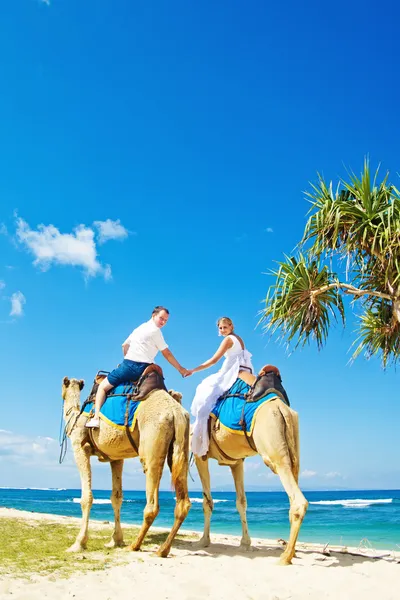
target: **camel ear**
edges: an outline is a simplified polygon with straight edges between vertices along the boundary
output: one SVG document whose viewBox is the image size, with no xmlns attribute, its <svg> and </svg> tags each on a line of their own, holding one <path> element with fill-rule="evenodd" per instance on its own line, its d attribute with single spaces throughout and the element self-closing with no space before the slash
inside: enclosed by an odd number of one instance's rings
<svg viewBox="0 0 400 600">
<path fill-rule="evenodd" d="M 80 380 L 79 381 L 79 386 L 80 390 L 82 390 L 85 384 L 84 380 L 82 379 Z"/>
<path fill-rule="evenodd" d="M 181 404 L 182 396 L 183 395 L 179 392 L 171 389 L 171 390 L 168 391 L 169 395 L 171 395 L 174 400 Z"/>
<path fill-rule="evenodd" d="M 68 387 L 70 383 L 70 381 L 68 377 L 64 377 L 63 381 L 63 385 L 66 387 Z"/>
</svg>

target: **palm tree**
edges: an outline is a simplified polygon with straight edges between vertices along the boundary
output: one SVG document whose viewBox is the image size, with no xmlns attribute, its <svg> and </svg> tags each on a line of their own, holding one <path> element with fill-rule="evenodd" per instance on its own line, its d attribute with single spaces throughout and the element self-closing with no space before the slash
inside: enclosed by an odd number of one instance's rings
<svg viewBox="0 0 400 600">
<path fill-rule="evenodd" d="M 384 367 L 390 362 L 396 363 L 400 356 L 400 195 L 398 190 L 388 182 L 388 173 L 378 184 L 378 168 L 372 182 L 367 158 L 360 179 L 350 172 L 348 182 L 341 180 L 334 192 L 332 183 L 328 186 L 322 176 L 318 175 L 318 182 L 307 195 L 312 206 L 297 256 L 285 256 L 285 261 L 279 263 L 279 269 L 271 272 L 275 277 L 275 282 L 268 290 L 261 319 L 264 329 L 273 333 L 278 332 L 287 343 L 294 342 L 296 346 L 315 340 L 319 349 L 325 344 L 332 320 L 340 318 L 345 325 L 345 310 L 342 295 L 349 294 L 362 309 L 353 360 L 363 351 L 367 356 L 380 355 Z M 332 265 L 337 267 L 334 273 Z"/>
</svg>

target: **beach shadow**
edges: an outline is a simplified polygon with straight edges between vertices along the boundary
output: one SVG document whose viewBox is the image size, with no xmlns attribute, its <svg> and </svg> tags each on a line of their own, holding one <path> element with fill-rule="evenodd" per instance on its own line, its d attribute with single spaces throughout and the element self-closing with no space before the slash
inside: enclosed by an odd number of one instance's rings
<svg viewBox="0 0 400 600">
<path fill-rule="evenodd" d="M 181 533 L 175 539 L 172 546 L 172 559 L 174 549 L 182 551 L 193 556 L 215 558 L 222 556 L 241 556 L 250 560 L 258 558 L 272 558 L 277 562 L 284 549 L 284 545 L 279 543 L 265 543 L 258 541 L 247 550 L 236 545 L 219 541 L 206 548 L 195 547 L 201 537 L 193 534 Z M 310 557 L 312 557 L 312 566 L 324 568 L 351 567 L 357 564 L 370 563 L 382 560 L 389 562 L 398 562 L 400 557 L 392 558 L 386 552 L 382 551 L 385 556 L 381 558 L 379 551 L 375 551 L 378 556 L 371 556 L 350 552 L 336 550 L 329 548 L 330 555 L 323 554 L 323 547 L 310 547 L 300 541 L 297 546 L 293 565 L 300 567 L 305 566 L 310 567 Z M 168 532 L 160 531 L 148 532 L 141 551 L 151 554 L 167 539 Z M 302 557 L 307 558 L 302 565 Z"/>
<path fill-rule="evenodd" d="M 225 556 L 241 556 L 250 560 L 257 558 L 272 558 L 278 560 L 284 549 L 284 546 L 279 544 L 268 544 L 258 543 L 248 550 L 226 543 L 212 543 L 209 547 L 200 549 L 196 547 L 197 540 L 191 541 L 181 540 L 177 540 L 174 545 L 175 547 L 186 551 L 190 554 L 195 556 L 217 558 L 222 555 Z M 351 567 L 357 564 L 368 563 L 384 560 L 387 562 L 398 562 L 400 558 L 394 558 L 384 552 L 385 556 L 370 556 L 351 552 L 347 552 L 336 550 L 330 550 L 329 555 L 323 554 L 322 549 L 306 547 L 300 543 L 296 550 L 296 554 L 293 564 L 299 567 L 304 566 L 310 566 L 310 558 L 302 565 L 302 556 L 312 557 L 312 565 L 320 568 Z"/>
</svg>

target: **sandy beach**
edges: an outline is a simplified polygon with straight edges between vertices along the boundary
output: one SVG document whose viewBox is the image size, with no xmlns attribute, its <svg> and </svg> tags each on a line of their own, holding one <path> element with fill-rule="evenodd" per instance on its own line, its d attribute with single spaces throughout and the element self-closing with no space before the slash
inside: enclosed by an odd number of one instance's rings
<svg viewBox="0 0 400 600">
<path fill-rule="evenodd" d="M 314 544 L 299 544 L 293 566 L 281 567 L 276 564 L 282 547 L 277 540 L 254 539 L 252 550 L 248 552 L 239 549 L 239 537 L 224 535 L 212 535 L 213 545 L 206 549 L 198 551 L 194 546 L 196 533 L 192 532 L 190 539 L 178 540 L 167 559 L 160 559 L 154 553 L 155 547 L 147 547 L 139 553 L 133 553 L 120 549 L 112 550 L 111 554 L 117 559 L 114 566 L 111 561 L 106 569 L 81 574 L 78 570 L 67 578 L 59 578 L 56 573 L 45 577 L 36 572 L 27 578 L 8 574 L 0 577 L 0 598 L 35 600 L 42 598 L 101 600 L 109 600 L 120 597 L 146 597 L 154 599 L 194 600 L 202 598 L 224 599 L 241 598 L 245 599 L 282 600 L 296 599 L 300 600 L 345 599 L 361 597 L 365 600 L 394 600 L 398 598 L 400 579 L 400 553 L 349 548 L 344 553 L 340 548 L 330 547 L 330 556 L 323 554 L 323 546 Z M 79 519 L 1 508 L 0 519 L 20 519 L 30 522 L 40 522 L 74 525 L 79 524 Z M 90 526 L 94 529 L 104 527 L 104 523 L 93 521 Z"/>
</svg>

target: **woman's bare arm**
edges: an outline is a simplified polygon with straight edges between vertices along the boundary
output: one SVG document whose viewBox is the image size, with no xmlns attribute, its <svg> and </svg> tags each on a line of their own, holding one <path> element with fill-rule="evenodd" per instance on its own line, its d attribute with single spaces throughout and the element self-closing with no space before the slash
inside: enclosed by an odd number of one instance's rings
<svg viewBox="0 0 400 600">
<path fill-rule="evenodd" d="M 211 358 L 200 365 L 194 369 L 190 370 L 190 374 L 196 372 L 206 369 L 212 366 L 218 362 L 229 348 L 231 348 L 234 342 L 227 336 L 222 342 L 219 347 L 217 351 Z"/>
</svg>

